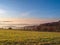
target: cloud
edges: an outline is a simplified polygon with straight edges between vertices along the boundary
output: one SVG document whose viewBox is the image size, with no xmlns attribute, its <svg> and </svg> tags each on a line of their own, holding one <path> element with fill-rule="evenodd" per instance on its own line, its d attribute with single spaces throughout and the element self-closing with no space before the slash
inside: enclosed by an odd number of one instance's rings
<svg viewBox="0 0 60 45">
<path fill-rule="evenodd" d="M 0 9 L 0 15 L 4 15 L 7 11 L 3 9 Z"/>
<path fill-rule="evenodd" d="M 19 15 L 23 17 L 31 15 L 30 14 L 30 12 L 23 12 L 19 14 Z"/>
<path fill-rule="evenodd" d="M 11 21 L 0 21 L 1 22 L 13 22 Z"/>
</svg>

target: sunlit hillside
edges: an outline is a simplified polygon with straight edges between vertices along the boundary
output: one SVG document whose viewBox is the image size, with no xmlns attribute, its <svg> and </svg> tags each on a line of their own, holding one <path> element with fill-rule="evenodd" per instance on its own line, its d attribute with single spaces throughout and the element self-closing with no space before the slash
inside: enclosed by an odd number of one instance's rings
<svg viewBox="0 0 60 45">
<path fill-rule="evenodd" d="M 30 45 L 30 40 L 32 44 L 33 42 L 35 42 L 33 45 L 37 43 L 38 44 L 38 43 L 42 43 L 43 42 L 43 45 L 44 43 L 48 43 L 49 42 L 49 45 L 50 43 L 54 43 L 54 44 L 60 44 L 59 42 L 60 42 L 60 33 L 59 32 L 38 32 L 38 31 L 21 31 L 21 30 L 0 30 L 0 44 L 5 44 L 5 43 L 9 45 L 11 43 L 12 45 L 15 44 L 15 42 L 17 42 L 17 44 L 20 44 L 22 41 L 23 43 L 28 43 L 29 42 Z M 25 44 L 22 44 L 25 45 Z M 3 43 L 3 42 L 5 42 Z M 8 43 L 8 42 L 10 42 Z M 19 43 L 18 43 L 19 42 Z"/>
</svg>

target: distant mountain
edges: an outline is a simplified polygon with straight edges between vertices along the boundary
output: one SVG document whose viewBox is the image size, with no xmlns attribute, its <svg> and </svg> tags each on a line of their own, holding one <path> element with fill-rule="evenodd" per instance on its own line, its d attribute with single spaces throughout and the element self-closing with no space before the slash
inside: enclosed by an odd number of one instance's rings
<svg viewBox="0 0 60 45">
<path fill-rule="evenodd" d="M 58 31 L 59 33 L 60 29 L 60 21 L 56 22 L 46 23 L 42 24 L 33 26 L 26 26 L 25 25 L 24 30 L 31 30 L 34 31 L 32 30 L 37 31 L 43 31 L 54 32 Z"/>
</svg>

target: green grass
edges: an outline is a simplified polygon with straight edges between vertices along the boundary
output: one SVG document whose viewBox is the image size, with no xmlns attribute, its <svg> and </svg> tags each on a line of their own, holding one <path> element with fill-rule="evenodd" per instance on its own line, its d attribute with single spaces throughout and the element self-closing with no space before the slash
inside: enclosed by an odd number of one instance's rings
<svg viewBox="0 0 60 45">
<path fill-rule="evenodd" d="M 60 32 L 38 32 L 38 31 L 2 30 L 2 29 L 0 30 L 0 41 L 6 41 L 7 39 L 8 41 L 17 41 L 18 43 L 19 41 L 28 41 L 28 40 L 32 42 L 33 41 L 47 42 L 50 41 L 50 42 L 55 42 L 56 43 L 56 42 L 58 43 L 59 42 L 60 43 Z M 31 40 L 33 40 L 31 41 Z"/>
</svg>

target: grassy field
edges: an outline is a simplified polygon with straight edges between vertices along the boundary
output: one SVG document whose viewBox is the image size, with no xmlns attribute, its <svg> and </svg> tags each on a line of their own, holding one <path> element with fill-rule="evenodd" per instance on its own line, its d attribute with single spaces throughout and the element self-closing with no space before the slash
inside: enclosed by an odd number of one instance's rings
<svg viewBox="0 0 60 45">
<path fill-rule="evenodd" d="M 56 43 L 56 45 L 58 44 L 58 45 L 60 45 L 60 32 L 38 32 L 38 31 L 20 31 L 20 30 L 0 30 L 0 43 L 6 41 L 6 42 L 41 42 L 42 43 L 42 42 L 50 42 L 55 44 Z M 5 45 L 5 44 L 0 44 L 0 45 Z M 21 45 L 24 45 L 24 44 L 21 44 Z M 30 43 L 32 45 L 32 44 Z M 14 45 L 12 44 L 12 45 Z M 7 44 L 6 45 L 7 45 Z M 8 44 L 9 45 L 9 44 Z"/>
</svg>

